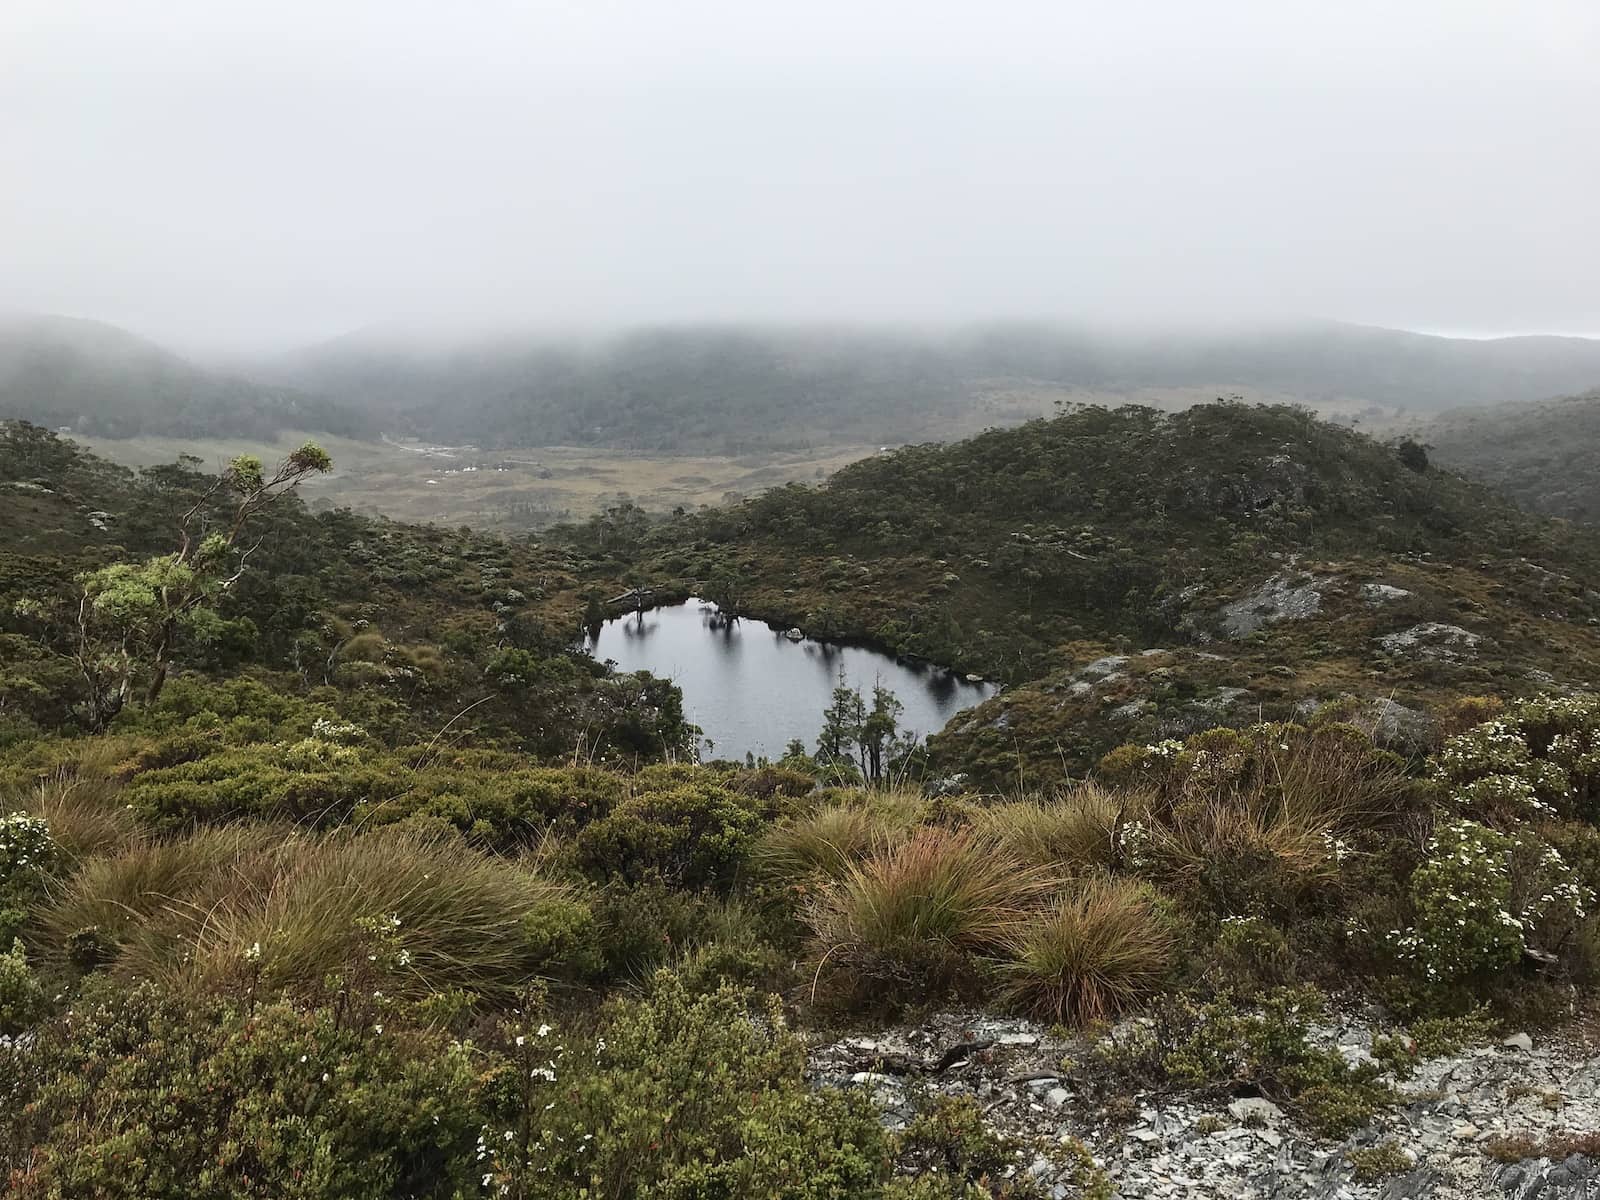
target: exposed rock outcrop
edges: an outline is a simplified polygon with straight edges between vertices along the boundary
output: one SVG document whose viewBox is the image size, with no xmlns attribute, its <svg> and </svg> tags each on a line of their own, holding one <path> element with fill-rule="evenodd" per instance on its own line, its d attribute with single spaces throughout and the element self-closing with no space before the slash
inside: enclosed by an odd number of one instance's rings
<svg viewBox="0 0 1600 1200">
<path fill-rule="evenodd" d="M 1490 1196 L 1522 1200 L 1586 1200 L 1600 1194 L 1600 1158 L 1578 1151 L 1563 1154 L 1573 1135 L 1600 1130 L 1600 1051 L 1580 1044 L 1521 1036 L 1421 1063 L 1412 1079 L 1397 1085 L 1401 1101 L 1345 1140 L 1317 1137 L 1266 1098 L 1186 1093 L 1137 1093 L 1127 1116 L 1109 1115 L 1079 1095 L 1069 1067 L 1089 1046 L 1025 1020 L 959 1012 L 937 1015 L 918 1024 L 830 1041 L 811 1050 L 809 1073 L 817 1083 L 871 1088 L 887 1126 L 898 1128 L 912 1117 L 918 1096 L 929 1093 L 972 1097 L 993 1129 L 1033 1146 L 1082 1142 L 1123 1200 L 1475 1200 Z M 1312 1037 L 1354 1062 L 1368 1060 L 1376 1026 L 1354 1019 L 1316 1028 Z M 1031 1149 L 1022 1152 L 1012 1172 L 1032 1175 L 1060 1198 L 1074 1196 L 1069 1167 Z M 1382 1170 L 1357 1167 L 1379 1146 L 1388 1165 Z"/>
</svg>

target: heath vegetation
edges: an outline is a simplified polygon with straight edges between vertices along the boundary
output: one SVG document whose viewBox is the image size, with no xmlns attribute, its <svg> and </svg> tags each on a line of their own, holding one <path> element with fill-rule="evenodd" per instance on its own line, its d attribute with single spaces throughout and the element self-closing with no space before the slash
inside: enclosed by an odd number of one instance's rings
<svg viewBox="0 0 1600 1200">
<path fill-rule="evenodd" d="M 966 1107 L 929 1098 L 900 1130 L 886 1129 L 866 1092 L 811 1086 L 799 1029 L 975 1003 L 1083 1031 L 1100 1049 L 1070 1072 L 1087 1094 L 1121 1085 L 1268 1096 L 1318 1131 L 1348 1132 L 1388 1105 L 1411 1059 L 1389 1048 L 1353 1066 L 1308 1035 L 1328 996 L 1379 1001 L 1418 1030 L 1560 1016 L 1600 973 L 1600 703 L 1581 693 L 1522 694 L 1443 656 L 1405 669 L 1438 680 L 1426 728 L 1404 739 L 1330 666 L 1313 705 L 1285 689 L 1254 709 L 1191 706 L 1207 695 L 1169 649 L 1140 654 L 1127 637 L 1203 640 L 1164 579 L 1239 580 L 1279 538 L 1348 557 L 1381 512 L 1382 554 L 1434 553 L 1462 577 L 1461 604 L 1517 605 L 1518 581 L 1479 593 L 1475 555 L 1589 546 L 1387 449 L 1294 412 L 1224 405 L 1180 417 L 1095 411 L 945 449 L 916 448 L 738 508 L 657 524 L 626 514 L 538 543 L 305 510 L 291 484 L 325 462 L 311 446 L 276 472 L 245 459 L 210 477 L 189 461 L 132 474 L 32 426 L 5 425 L 4 477 L 52 481 L 0 496 L 0 645 L 0 1166 L 16 1196 L 381 1196 L 939 1198 L 1030 1196 L 1017 1154 Z M 731 545 L 749 548 L 751 609 L 811 614 L 818 601 L 762 558 L 781 544 L 827 583 L 837 629 L 1019 680 L 925 747 L 899 736 L 893 695 L 836 694 L 819 740 L 774 762 L 700 762 L 678 690 L 667 680 L 617 675 L 574 650 L 575 635 L 630 578 L 665 568 L 746 591 L 712 569 Z M 1297 646 L 1293 671 L 1338 660 L 1379 618 L 1334 602 L 1326 657 L 1294 630 L 1184 660 L 1212 686 L 1271 689 L 1263 658 Z M 1231 443 L 1316 448 L 1292 479 L 1186 473 L 1169 451 Z M 1540 612 L 1568 603 L 1568 642 L 1539 643 L 1552 626 L 1502 630 L 1494 653 L 1506 671 L 1588 654 L 1587 607 L 1551 582 Z M 1110 445 L 1142 447 L 1119 491 L 1090 476 Z M 1071 1168 L 1084 1196 L 1105 1185 L 1086 1151 Z"/>
</svg>

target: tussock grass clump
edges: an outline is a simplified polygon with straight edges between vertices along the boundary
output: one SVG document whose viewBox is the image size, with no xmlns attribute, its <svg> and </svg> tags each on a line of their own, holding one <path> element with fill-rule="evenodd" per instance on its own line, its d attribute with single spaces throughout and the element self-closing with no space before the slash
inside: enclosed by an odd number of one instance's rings
<svg viewBox="0 0 1600 1200">
<path fill-rule="evenodd" d="M 124 975 L 211 986 L 252 974 L 273 988 L 309 992 L 330 976 L 357 970 L 380 974 L 395 992 L 423 994 L 455 988 L 499 994 L 519 986 L 541 965 L 540 950 L 521 934 L 523 918 L 542 905 L 566 899 L 565 889 L 504 860 L 490 858 L 459 842 L 405 832 L 311 835 L 254 827 L 202 831 L 184 838 L 132 848 L 116 858 L 94 861 L 69 882 L 65 895 L 43 915 L 46 928 L 61 942 L 87 927 L 97 927 L 114 971 Z"/>
<path fill-rule="evenodd" d="M 1128 822 L 1133 865 L 1165 886 L 1221 915 L 1261 914 L 1294 915 L 1305 902 L 1333 903 L 1348 857 L 1370 855 L 1401 836 L 1427 812 L 1427 791 L 1406 775 L 1404 761 L 1375 747 L 1364 733 L 1350 725 L 1263 724 L 1240 730 L 1218 728 L 1154 747 L 1124 747 L 1101 762 L 1110 777 L 1151 789 L 1149 820 Z"/>
<path fill-rule="evenodd" d="M 970 819 L 973 827 L 1027 864 L 1069 872 L 1111 868 L 1120 860 L 1120 835 L 1124 822 L 1140 817 L 1148 806 L 1144 798 L 1135 793 L 1116 793 L 1088 782 L 1052 800 L 1013 801 L 974 810 Z"/>
<path fill-rule="evenodd" d="M 1263 907 L 1271 911 L 1289 908 L 1306 893 L 1337 883 L 1342 845 L 1332 824 L 1315 812 L 1297 813 L 1284 807 L 1259 811 L 1227 798 L 1213 798 L 1184 807 L 1170 825 L 1156 826 L 1152 832 L 1151 856 L 1156 874 L 1181 891 L 1202 896 L 1221 914 L 1239 914 Z"/>
<path fill-rule="evenodd" d="M 860 862 L 850 864 L 841 877 L 826 886 L 807 914 L 821 954 L 819 968 L 832 965 L 849 971 L 863 981 L 926 987 L 948 986 L 967 973 L 973 956 L 994 950 L 1004 940 L 1007 930 L 1043 891 L 1043 876 L 971 831 L 928 826 L 900 845 L 882 849 Z"/>
<path fill-rule="evenodd" d="M 754 848 L 754 860 L 763 871 L 784 880 L 797 881 L 814 876 L 837 879 L 852 865 L 875 852 L 905 842 L 924 815 L 928 804 L 918 793 L 857 793 L 846 800 L 835 800 L 769 828 Z"/>
<path fill-rule="evenodd" d="M 1171 964 L 1175 941 L 1157 911 L 1150 888 L 1136 882 L 1106 878 L 1094 880 L 1059 898 L 1043 911 L 1016 924 L 1006 939 L 1007 960 L 1001 966 L 1012 1005 L 1042 1019 L 1083 1024 L 1110 1017 L 1132 1006 L 1156 989 Z"/>
<path fill-rule="evenodd" d="M 1367 734 L 1347 725 L 1331 725 L 1312 729 L 1302 737 L 1290 739 L 1287 751 L 1271 747 L 1285 744 L 1268 741 L 1269 763 L 1259 790 L 1267 796 L 1277 795 L 1288 815 L 1305 822 L 1317 821 L 1343 833 L 1390 824 L 1407 807 L 1415 784 L 1407 776 L 1402 758 L 1374 748 Z"/>
<path fill-rule="evenodd" d="M 1348 835 L 1363 830 L 1392 828 L 1421 802 L 1415 779 L 1408 777 L 1404 759 L 1375 747 L 1368 735 L 1348 724 L 1330 723 L 1309 728 L 1297 724 L 1265 723 L 1242 729 L 1214 728 L 1179 742 L 1165 742 L 1155 747 L 1129 745 L 1117 749 L 1100 760 L 1100 775 L 1119 785 L 1137 784 L 1152 789 L 1152 810 L 1159 821 L 1180 823 L 1190 809 L 1217 799 L 1261 817 L 1329 828 Z"/>
<path fill-rule="evenodd" d="M 1215 729 L 1190 738 L 1167 782 L 1167 790 L 1178 812 L 1198 800 L 1222 798 L 1261 817 L 1348 833 L 1391 824 L 1409 806 L 1415 783 L 1407 777 L 1403 759 L 1375 748 L 1368 736 L 1350 725 L 1332 724 L 1309 728 L 1292 725 L 1264 724 L 1239 731 Z"/>
<path fill-rule="evenodd" d="M 163 913 L 210 908 L 201 904 L 208 894 L 241 889 L 245 867 L 270 865 L 272 850 L 294 836 L 288 827 L 242 825 L 205 829 L 176 840 L 138 842 L 112 856 L 87 860 L 61 887 L 57 899 L 39 914 L 48 943 L 59 945 L 80 931 L 94 929 L 103 946 L 118 946 L 137 929 Z"/>
<path fill-rule="evenodd" d="M 97 773 L 79 774 L 62 768 L 21 798 L 20 807 L 33 816 L 43 818 L 49 826 L 51 837 L 65 865 L 70 866 L 92 857 L 116 853 L 133 844 L 139 837 L 137 822 L 123 801 L 120 782 L 108 775 Z"/>
</svg>

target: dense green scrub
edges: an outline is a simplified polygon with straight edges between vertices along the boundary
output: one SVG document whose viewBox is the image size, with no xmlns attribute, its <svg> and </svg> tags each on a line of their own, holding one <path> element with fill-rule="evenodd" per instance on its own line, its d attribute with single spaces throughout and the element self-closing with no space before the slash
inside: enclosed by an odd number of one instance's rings
<svg viewBox="0 0 1600 1200">
<path fill-rule="evenodd" d="M 978 730 L 941 738 L 931 776 L 897 789 L 856 787 L 824 745 L 773 764 L 693 763 L 677 690 L 664 680 L 612 676 L 566 648 L 603 583 L 767 544 L 736 523 L 781 519 L 781 498 L 656 529 L 625 512 L 549 546 L 306 512 L 289 498 L 255 516 L 247 570 L 192 608 L 211 617 L 179 624 L 162 686 L 140 613 L 163 598 L 138 582 L 83 627 L 51 617 L 50 599 L 96 603 L 83 579 L 170 553 L 178 514 L 214 485 L 187 465 L 131 476 L 30 427 L 7 427 L 1 533 L 6 651 L 0 724 L 0 1168 L 17 1196 L 470 1196 L 1023 1198 L 1035 1187 L 972 1106 L 931 1100 L 901 1133 L 886 1133 L 863 1094 L 808 1087 L 798 1027 L 871 1020 L 950 1002 L 980 1003 L 1095 1032 L 1130 1012 L 1152 1016 L 1144 1035 L 1101 1044 L 1073 1075 L 1114 1114 L 1132 1089 L 1253 1087 L 1330 1134 L 1352 1130 L 1392 1099 L 1419 1046 L 1564 1016 L 1600 971 L 1600 701 L 1572 694 L 1508 702 L 1460 663 L 1438 660 L 1409 678 L 1445 716 L 1404 754 L 1339 700 L 1284 720 L 1247 720 L 1131 740 L 1113 718 L 1080 730 L 1071 758 L 1043 744 L 1042 708 L 1084 676 L 1071 664 L 998 698 L 1027 754 L 1064 765 L 1012 784 Z M 1036 430 L 1039 480 L 1023 469 L 993 497 L 949 491 L 961 454 L 983 463 L 1004 442 L 908 452 L 802 496 L 796 547 L 847 538 L 858 566 L 879 572 L 895 537 L 828 521 L 838 498 L 911 487 L 883 508 L 939 550 L 999 536 L 1022 502 L 1094 512 L 1087 462 L 1127 437 L 1153 464 L 1137 487 L 1169 494 L 1177 516 L 1104 501 L 1115 520 L 1167 539 L 1173 570 L 1249 571 L 1253 553 L 1295 535 L 1331 554 L 1361 553 L 1356 524 L 1391 514 L 1393 548 L 1434 544 L 1452 574 L 1429 593 L 1421 558 L 1408 560 L 1419 602 L 1517 606 L 1531 573 L 1482 592 L 1474 554 L 1587 545 L 1297 414 L 1224 408 L 1181 425 L 1135 413 L 1093 414 Z M 1103 634 L 1161 611 L 1140 586 L 1085 592 L 1076 554 L 1040 556 L 1050 587 L 1019 594 L 1031 557 L 994 555 L 1004 572 L 988 591 L 1042 645 L 1087 622 Z M 1332 458 L 1262 507 L 1254 475 L 1225 487 L 1161 457 L 1174 427 L 1225 446 L 1261 430 L 1258 450 L 1324 438 Z M 1309 1020 L 1330 990 L 1381 1001 L 1413 1029 L 1358 1068 L 1310 1042 Z M 1584 597 L 1551 574 L 1534 625 L 1497 636 L 1502 671 L 1536 660 L 1548 630 L 1572 630 L 1568 659 L 1582 663 Z M 1097 687 L 1183 688 L 1168 651 L 1089 671 Z M 85 706 L 84 647 L 136 684 L 116 709 Z M 1372 609 L 1329 600 L 1320 637 L 1337 646 L 1371 638 Z M 1050 1145 L 1087 1196 L 1106 1183 L 1078 1147 Z M 873 602 L 910 614 L 918 595 L 879 575 Z M 842 622 L 870 592 L 854 583 L 838 592 Z M 1073 448 L 1072 437 L 1103 427 L 1105 445 Z M 1251 645 L 1262 658 L 1310 637 Z M 741 576 L 704 576 L 741 598 Z M 1058 592 L 1076 578 L 1074 618 Z"/>
<path fill-rule="evenodd" d="M 1321 988 L 1372 995 L 1418 1024 L 1490 1012 L 1519 1023 L 1557 1018 L 1600 969 L 1600 835 L 1592 802 L 1600 705 L 1559 699 L 1513 707 L 1451 739 L 1420 772 L 1339 722 L 1223 730 L 1108 754 L 1093 785 L 1010 801 L 822 788 L 798 768 L 513 766 L 505 752 L 465 751 L 418 768 L 407 752 L 366 751 L 406 799 L 392 811 L 337 804 L 293 823 L 280 802 L 219 810 L 204 791 L 173 790 L 170 731 L 66 739 L 11 753 L 0 857 L 8 954 L 0 965 L 0 1029 L 28 1035 L 5 1050 L 6 1162 L 17 1195 L 456 1195 L 488 1180 L 516 1195 L 946 1196 L 1031 1194 L 1001 1172 L 1013 1151 L 945 1112 L 897 1137 L 883 1133 L 864 1096 L 807 1089 L 800 1046 L 782 1024 L 885 1014 L 961 998 L 1088 1028 L 1129 1011 L 1156 1011 L 1149 1038 L 1120 1041 L 1075 1070 L 1111 1106 L 1120 1087 L 1234 1087 L 1244 1077 L 1318 1129 L 1348 1131 L 1388 1102 L 1413 1053 L 1400 1046 L 1376 1067 L 1352 1068 L 1305 1037 Z M 235 739 L 182 765 L 211 764 L 218 786 L 267 795 L 290 778 L 316 789 L 317 774 L 286 769 L 316 742 Z"/>
<path fill-rule="evenodd" d="M 646 758 L 679 751 L 690 742 L 676 690 L 657 680 L 611 678 L 602 666 L 571 650 L 588 601 L 614 585 L 603 573 L 591 584 L 584 555 L 558 547 L 358 517 L 344 510 L 313 515 L 290 495 L 256 513 L 227 566 L 238 578 L 209 602 L 181 614 L 171 671 L 259 679 L 266 694 L 322 695 L 329 720 L 337 708 L 385 737 L 443 738 L 445 746 L 466 734 L 546 756 Z M 135 473 L 112 465 L 39 428 L 12 421 L 0 427 L 0 650 L 0 741 L 57 729 L 95 727 L 90 676 L 131 655 L 133 692 L 142 693 L 151 681 L 152 638 L 135 605 L 96 604 L 89 670 L 80 659 L 78 614 L 87 579 L 129 563 L 158 563 L 178 545 L 180 515 L 200 504 L 194 536 L 225 529 L 234 512 L 227 494 L 212 495 L 217 480 L 191 461 Z M 218 712 L 223 721 L 270 719 L 254 696 Z"/>
<path fill-rule="evenodd" d="M 1139 407 L 1082 410 L 952 444 L 909 447 L 853 464 L 818 486 L 789 485 L 747 502 L 651 526 L 614 514 L 568 534 L 573 545 L 594 545 L 610 532 L 619 568 L 819 636 L 846 636 L 1004 681 L 1011 690 L 959 719 L 933 745 L 936 769 L 991 789 L 1049 785 L 1083 773 L 1111 746 L 1263 718 L 1293 719 L 1325 702 L 1384 699 L 1435 716 L 1474 695 L 1527 696 L 1561 685 L 1586 686 L 1600 668 L 1600 598 L 1586 582 L 1600 565 L 1600 541 L 1592 529 L 1531 516 L 1489 490 L 1431 466 L 1421 457 L 1290 408 L 1215 403 L 1170 415 Z M 1427 737 L 1408 739 L 1408 752 L 1427 749 Z"/>
</svg>

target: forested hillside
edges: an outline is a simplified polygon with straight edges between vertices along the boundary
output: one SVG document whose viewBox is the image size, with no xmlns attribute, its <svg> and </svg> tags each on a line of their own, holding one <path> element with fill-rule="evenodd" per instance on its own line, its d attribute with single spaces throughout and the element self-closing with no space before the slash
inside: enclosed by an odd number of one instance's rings
<svg viewBox="0 0 1600 1200">
<path fill-rule="evenodd" d="M 1597 535 L 1527 515 L 1490 490 L 1301 410 L 1212 403 L 1170 415 L 1143 408 L 1091 409 L 950 445 L 914 446 L 850 466 L 821 485 L 779 488 L 745 504 L 672 522 L 640 540 L 637 555 L 660 578 L 684 589 L 701 580 L 721 602 L 823 635 L 849 635 L 1020 685 L 958 722 L 936 743 L 953 771 L 984 763 L 988 780 L 1082 768 L 1119 739 L 1165 737 L 1192 727 L 1353 697 L 1364 705 L 1382 697 L 1419 712 L 1485 689 L 1522 693 L 1558 679 L 1582 683 L 1600 666 L 1600 599 L 1585 583 L 1600 560 Z"/>
<path fill-rule="evenodd" d="M 269 385 L 201 367 L 142 338 L 101 322 L 46 316 L 0 316 L 0 418 L 25 418 L 51 428 L 66 426 L 85 434 L 121 438 L 153 433 L 182 439 L 227 436 L 271 439 L 281 429 L 312 429 L 332 433 L 357 433 L 358 426 L 336 406 L 292 386 Z"/>
<path fill-rule="evenodd" d="M 1050 402 L 1167 390 L 1209 389 L 1211 397 L 1239 391 L 1318 406 L 1401 408 L 1422 411 L 1466 403 L 1539 399 L 1600 380 L 1600 343 L 1570 338 L 1451 339 L 1366 327 L 1328 323 L 1249 332 L 1117 334 L 1063 326 L 995 326 L 930 333 L 839 329 L 677 328 L 638 331 L 581 343 L 532 337 L 467 340 L 449 347 L 377 329 L 325 344 L 284 365 L 285 378 L 418 438 L 485 445 L 598 444 L 651 450 L 741 452 L 811 444 L 915 442 L 1019 420 L 1048 410 Z"/>
<path fill-rule="evenodd" d="M 1600 389 L 1528 406 L 1486 408 L 1446 413 L 1424 426 L 1417 435 L 1429 444 L 1435 461 L 1498 489 L 1532 511 L 1589 522 L 1600 520 L 1600 470 L 1595 449 L 1600 446 Z"/>
<path fill-rule="evenodd" d="M 378 438 L 385 435 L 490 448 L 574 445 L 673 455 L 745 454 L 830 446 L 897 445 L 958 437 L 1051 412 L 1058 403 L 1148 401 L 1170 408 L 1234 393 L 1344 413 L 1419 413 L 1468 404 L 1530 401 L 1590 387 L 1600 378 L 1600 342 L 1571 338 L 1453 339 L 1330 322 L 1245 332 L 1116 334 L 1066 326 L 985 325 L 934 332 L 839 328 L 667 327 L 593 336 L 511 335 L 450 338 L 431 332 L 376 328 L 252 365 L 244 375 L 206 369 L 123 331 L 94 322 L 28 316 L 0 321 L 0 413 L 96 436 L 269 437 L 284 428 Z"/>
</svg>

